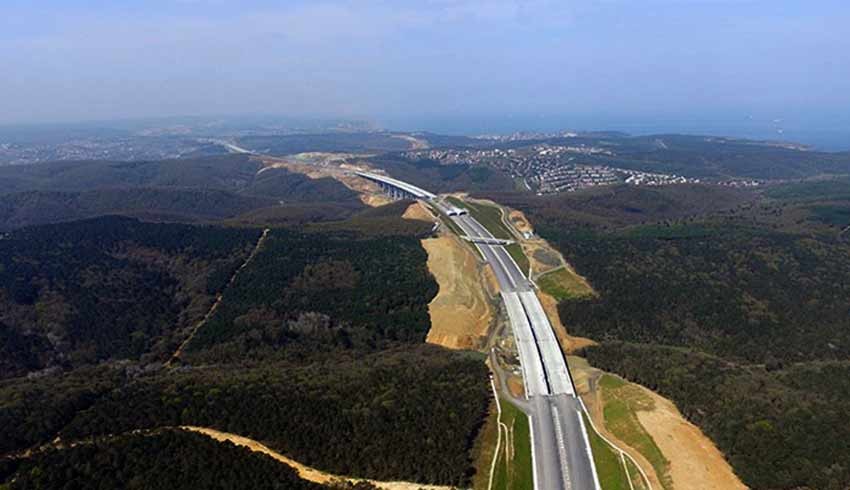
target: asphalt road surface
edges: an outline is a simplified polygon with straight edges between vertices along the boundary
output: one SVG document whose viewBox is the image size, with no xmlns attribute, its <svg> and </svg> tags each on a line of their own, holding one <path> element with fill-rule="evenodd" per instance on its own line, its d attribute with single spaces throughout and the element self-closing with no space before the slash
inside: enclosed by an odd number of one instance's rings
<svg viewBox="0 0 850 490">
<path fill-rule="evenodd" d="M 587 432 L 566 362 L 548 319 L 530 283 L 503 246 L 475 243 L 483 256 L 493 269 L 498 280 L 515 337 L 522 367 L 527 401 L 519 404 L 528 415 L 531 422 L 532 446 L 534 473 L 534 486 L 536 490 L 595 490 L 600 488 L 588 441 Z M 470 238 L 494 238 L 490 232 L 468 214 L 450 217 Z"/>
<path fill-rule="evenodd" d="M 503 246 L 484 243 L 474 243 L 484 258 L 491 266 L 499 283 L 517 345 L 523 372 L 526 400 L 517 403 L 530 416 L 534 485 L 535 490 L 601 490 L 599 485 L 579 402 L 576 397 L 567 364 L 547 317 L 535 293 L 532 285 Z M 362 177 L 390 186 L 396 186 L 407 194 L 428 199 L 447 214 L 470 238 L 495 239 L 489 231 L 468 214 L 452 215 L 450 207 L 433 198 L 433 194 L 410 184 L 376 174 L 358 173 Z"/>
</svg>

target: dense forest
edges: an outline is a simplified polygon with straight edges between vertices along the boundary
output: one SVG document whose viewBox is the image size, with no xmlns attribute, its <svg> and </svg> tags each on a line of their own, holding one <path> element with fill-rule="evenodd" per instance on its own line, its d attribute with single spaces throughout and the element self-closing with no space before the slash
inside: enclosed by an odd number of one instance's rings
<svg viewBox="0 0 850 490">
<path fill-rule="evenodd" d="M 109 359 L 160 359 L 172 352 L 186 330 L 204 315 L 216 293 L 224 287 L 233 271 L 240 265 L 259 238 L 260 230 L 145 223 L 134 219 L 118 217 L 104 217 L 90 220 L 22 229 L 6 234 L 0 242 L 0 327 L 1 377 L 17 376 L 48 367 L 73 367 Z"/>
<path fill-rule="evenodd" d="M 480 356 L 456 354 L 435 346 L 424 346 L 397 348 L 367 355 L 338 353 L 309 364 L 299 362 L 239 364 L 147 371 L 136 366 L 95 368 L 34 380 L 17 379 L 0 384 L 0 426 L 0 453 L 13 452 L 55 439 L 74 441 L 93 435 L 117 434 L 139 429 L 184 425 L 206 426 L 251 437 L 302 462 L 335 473 L 383 479 L 399 479 L 430 483 L 461 485 L 469 479 L 471 445 L 486 414 L 488 399 L 487 370 Z"/>
<path fill-rule="evenodd" d="M 434 192 L 481 191 L 512 191 L 515 187 L 514 180 L 506 173 L 486 166 L 458 165 L 442 165 L 436 161 L 425 159 L 411 161 L 397 154 L 389 153 L 370 158 L 369 163 L 376 167 L 384 170 L 393 177 Z"/>
<path fill-rule="evenodd" d="M 95 488 L 122 489 L 158 489 L 169 490 L 186 489 L 242 489 L 319 490 L 325 487 L 301 479 L 294 470 L 269 457 L 229 443 L 220 443 L 202 435 L 179 430 L 160 430 L 150 433 L 142 433 L 105 439 L 64 449 L 49 450 L 24 459 L 0 460 L 0 487 L 11 490 L 40 489 L 65 489 L 70 490 Z"/>
<path fill-rule="evenodd" d="M 90 161 L 60 162 L 0 168 L 0 230 L 7 230 L 22 226 L 74 220 L 108 214 L 131 215 L 151 220 L 189 222 L 232 218 L 254 211 L 296 213 L 306 204 L 322 205 L 332 203 L 350 213 L 363 208 L 357 194 L 332 178 L 314 179 L 279 168 L 264 169 L 262 161 L 243 155 L 229 155 L 175 160 L 131 162 Z M 337 215 L 336 219 L 344 219 L 347 215 Z"/>
<path fill-rule="evenodd" d="M 850 428 L 846 421 L 850 408 L 850 361 L 782 365 L 777 361 L 764 365 L 740 365 L 688 349 L 659 346 L 606 342 L 600 346 L 586 349 L 585 355 L 594 366 L 620 374 L 631 380 L 644 385 L 674 400 L 685 416 L 702 428 L 724 453 L 736 472 L 747 485 L 755 489 L 787 489 L 808 488 L 826 490 L 845 490 L 850 479 Z"/>
<path fill-rule="evenodd" d="M 186 222 L 215 220 L 239 216 L 257 209 L 273 207 L 279 208 L 277 200 L 264 197 L 245 196 L 223 190 L 158 188 L 119 188 L 69 192 L 51 191 L 27 191 L 3 195 L 0 199 L 0 231 L 6 231 L 25 226 L 79 220 L 109 214 L 117 214 L 141 217 L 149 220 Z"/>
<path fill-rule="evenodd" d="M 430 233 L 433 224 L 400 218 L 410 202 L 400 202 L 380 208 L 353 212 L 346 221 L 294 223 L 270 231 L 255 256 L 234 276 L 262 233 L 246 221 L 233 228 L 140 222 L 130 218 L 112 217 L 18 229 L 4 235 L 0 289 L 7 306 L 0 317 L 1 366 L 10 378 L 0 383 L 0 455 L 7 475 L 15 474 L 17 488 L 40 484 L 50 488 L 63 473 L 79 483 L 89 478 L 174 479 L 170 469 L 154 468 L 148 473 L 114 472 L 112 462 L 134 468 L 144 463 L 117 459 L 111 446 L 84 446 L 17 459 L 11 468 L 8 457 L 58 439 L 67 443 L 183 425 L 205 426 L 254 438 L 294 459 L 334 473 L 379 479 L 455 485 L 467 485 L 471 477 L 471 451 L 490 404 L 487 371 L 482 356 L 422 344 L 430 325 L 426 306 L 437 290 L 418 239 Z M 180 361 L 167 367 L 162 363 L 197 320 L 207 311 L 216 293 L 222 295 L 218 309 L 199 329 Z M 81 463 L 89 456 L 105 459 L 102 474 Z M 189 469 L 196 463 L 192 456 L 174 458 Z M 179 444 L 159 441 L 156 446 Z"/>
<path fill-rule="evenodd" d="M 850 358 L 850 247 L 835 240 L 773 232 L 755 228 L 697 223 L 665 226 L 645 226 L 609 234 L 574 233 L 561 236 L 544 227 L 539 230 L 554 239 L 582 274 L 590 278 L 600 297 L 584 301 L 563 303 L 559 309 L 561 316 L 569 319 L 573 333 L 601 340 L 614 339 L 639 342 L 687 346 L 744 362 L 836 360 Z"/>
<path fill-rule="evenodd" d="M 240 274 L 228 290 L 215 314 L 189 345 L 191 352 L 226 343 L 230 345 L 215 349 L 215 358 L 220 360 L 227 350 L 238 356 L 262 346 L 274 346 L 276 351 L 302 350 L 306 353 L 329 348 L 381 348 L 386 341 L 423 342 L 430 325 L 427 304 L 436 293 L 437 286 L 425 267 L 426 254 L 415 237 L 374 238 L 364 237 L 355 232 L 302 232 L 279 229 L 272 231 L 260 252 Z"/>
<path fill-rule="evenodd" d="M 688 418 L 702 427 L 724 453 L 744 483 L 756 489 L 845 489 L 850 479 L 850 434 L 842 427 L 850 406 L 850 390 L 846 384 L 850 354 L 850 245 L 841 232 L 850 222 L 824 222 L 818 208 L 841 209 L 850 203 L 839 181 L 818 181 L 775 186 L 760 194 L 706 186 L 675 186 L 653 189 L 612 188 L 552 197 L 505 196 L 526 212 L 540 234 L 551 241 L 600 294 L 596 297 L 562 302 L 558 310 L 572 333 L 597 339 L 602 345 L 585 350 L 592 364 L 643 384 L 671 398 Z"/>
</svg>

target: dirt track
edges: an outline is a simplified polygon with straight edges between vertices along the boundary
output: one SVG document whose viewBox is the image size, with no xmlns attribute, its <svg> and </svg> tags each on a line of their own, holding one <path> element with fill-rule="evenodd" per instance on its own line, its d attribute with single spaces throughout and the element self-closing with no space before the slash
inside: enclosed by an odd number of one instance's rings
<svg viewBox="0 0 850 490">
<path fill-rule="evenodd" d="M 418 489 L 433 490 L 448 490 L 450 487 L 395 481 L 391 482 L 379 481 L 345 477 L 331 474 L 308 467 L 283 455 L 252 439 L 234 434 L 223 432 L 208 428 L 192 426 L 183 426 L 179 428 L 202 434 L 220 442 L 228 441 L 238 446 L 242 446 L 267 455 L 278 461 L 294 468 L 302 479 L 321 484 L 325 484 L 335 481 L 348 481 L 352 482 L 367 481 L 380 488 L 391 490 L 414 490 Z"/>
</svg>

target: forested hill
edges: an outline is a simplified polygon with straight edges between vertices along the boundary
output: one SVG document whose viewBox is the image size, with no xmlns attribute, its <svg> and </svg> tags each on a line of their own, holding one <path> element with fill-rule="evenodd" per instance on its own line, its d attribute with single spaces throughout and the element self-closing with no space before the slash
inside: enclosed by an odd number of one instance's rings
<svg viewBox="0 0 850 490">
<path fill-rule="evenodd" d="M 321 204 L 334 203 L 352 211 L 363 207 L 356 193 L 334 179 L 328 178 L 314 179 L 279 168 L 263 169 L 263 163 L 242 154 L 191 159 L 138 162 L 82 161 L 78 162 L 58 162 L 0 168 L 0 230 L 29 225 L 72 220 L 107 214 L 122 214 L 162 220 L 181 221 L 214 220 L 233 217 L 262 208 L 300 208 L 305 204 Z"/>
<path fill-rule="evenodd" d="M 296 471 L 266 456 L 232 444 L 217 442 L 205 436 L 179 430 L 162 430 L 148 434 L 142 433 L 101 440 L 63 450 L 50 450 L 27 459 L 0 461 L 0 481 L 9 481 L 7 489 L 104 488 L 136 490 L 149 489 L 175 490 L 212 489 L 237 489 L 320 490 L 326 487 L 300 479 Z"/>
<path fill-rule="evenodd" d="M 484 356 L 423 345 L 430 324 L 427 308 L 437 289 L 420 242 L 433 224 L 400 218 L 409 203 L 403 202 L 355 214 L 350 220 L 273 228 L 259 241 L 262 231 L 243 222 L 239 228 L 150 223 L 114 216 L 68 223 L 23 228 L 1 235 L 0 280 L 0 363 L 7 378 L 0 385 L 0 481 L 53 483 L 64 474 L 82 482 L 97 478 L 120 482 L 150 479 L 182 485 L 182 471 L 144 467 L 161 459 L 136 459 L 138 446 L 169 455 L 188 472 L 199 460 L 188 454 L 197 442 L 155 438 L 114 442 L 112 436 L 184 425 L 204 426 L 251 437 L 296 460 L 333 473 L 378 479 L 467 486 L 472 474 L 472 448 L 488 411 L 490 393 Z M 107 442 L 21 457 L 18 453 L 55 441 L 89 441 L 93 436 L 108 438 Z M 180 340 L 192 338 L 177 360 L 165 365 Z M 219 462 L 223 450 L 199 447 L 200 454 Z M 224 468 L 255 467 L 240 455 Z M 80 462 L 93 456 L 104 460 L 101 471 Z M 209 311 L 217 292 L 222 299 L 204 322 L 197 322 Z M 127 471 L 114 474 L 118 464 L 126 465 Z M 131 452 L 124 460 L 116 452 Z"/>
<path fill-rule="evenodd" d="M 796 184 L 772 188 L 764 194 L 739 195 L 724 188 L 681 186 L 653 189 L 611 189 L 607 192 L 578 192 L 567 197 L 515 199 L 511 202 L 525 210 L 540 234 L 552 242 L 599 293 L 598 297 L 561 302 L 559 312 L 572 333 L 600 341 L 603 345 L 586 350 L 589 361 L 650 387 L 673 399 L 685 415 L 698 424 L 714 440 L 746 484 L 756 489 L 844 489 L 850 480 L 849 428 L 839 420 L 850 410 L 850 394 L 844 385 L 850 361 L 850 244 L 845 233 L 850 223 L 850 202 L 839 181 Z"/>
<path fill-rule="evenodd" d="M 68 368 L 110 359 L 135 359 L 162 360 L 172 352 L 192 325 L 202 318 L 212 303 L 214 295 L 225 287 L 230 276 L 242 263 L 259 238 L 260 230 L 169 224 L 144 223 L 134 219 L 110 216 L 90 220 L 21 229 L 4 234 L 0 242 L 0 377 L 16 376 L 51 367 Z"/>
<path fill-rule="evenodd" d="M 394 153 L 389 153 L 373 157 L 368 161 L 374 166 L 382 169 L 395 178 L 434 192 L 509 191 L 515 189 L 515 184 L 510 175 L 500 170 L 486 166 L 462 164 L 443 165 L 436 161 L 426 159 L 410 160 Z"/>
<path fill-rule="evenodd" d="M 570 138 L 549 138 L 532 142 L 577 147 L 582 146 L 603 148 L 611 152 L 581 156 L 581 163 L 687 176 L 697 178 L 747 178 L 769 180 L 807 178 L 821 174 L 844 175 L 850 174 L 850 153 L 844 152 L 833 153 L 817 151 L 798 144 L 711 136 L 675 134 L 661 134 L 641 136 L 631 136 L 623 134 L 591 135 L 580 135 Z"/>
</svg>

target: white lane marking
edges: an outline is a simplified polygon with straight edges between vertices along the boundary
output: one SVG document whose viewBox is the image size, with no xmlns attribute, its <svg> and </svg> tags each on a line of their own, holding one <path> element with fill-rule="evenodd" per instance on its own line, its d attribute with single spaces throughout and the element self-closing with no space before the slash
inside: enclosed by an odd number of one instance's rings
<svg viewBox="0 0 850 490">
<path fill-rule="evenodd" d="M 584 423 L 584 418 L 581 412 L 577 410 L 583 438 L 593 477 L 594 485 L 595 490 L 601 490 L 599 479 L 589 440 L 587 429 Z"/>
<path fill-rule="evenodd" d="M 534 490 L 539 490 L 539 484 L 537 466 L 537 462 L 535 449 L 534 436 L 534 429 L 533 420 L 531 416 L 527 415 L 529 425 L 529 429 L 531 450 L 532 463 L 533 481 L 533 486 Z"/>
<path fill-rule="evenodd" d="M 526 398 L 539 394 L 548 394 L 544 367 L 537 346 L 534 341 L 533 334 L 522 309 L 517 293 L 511 292 L 502 292 L 501 296 L 503 300 L 514 336 L 518 354 L 523 372 L 523 380 L 526 391 Z"/>
<path fill-rule="evenodd" d="M 563 477 L 564 488 L 568 490 L 572 489 L 572 484 L 568 468 L 567 454 L 565 440 L 562 428 L 560 424 L 560 420 L 558 408 L 554 405 L 550 405 L 551 409 L 551 413 L 555 429 L 556 442 L 560 460 L 562 477 Z"/>
<path fill-rule="evenodd" d="M 490 246 L 491 253 L 494 255 L 502 268 L 502 270 L 509 281 L 511 285 L 512 289 L 516 290 L 517 288 L 516 283 L 508 270 L 506 265 L 500 257 L 500 255 L 493 250 L 494 246 Z"/>
</svg>

